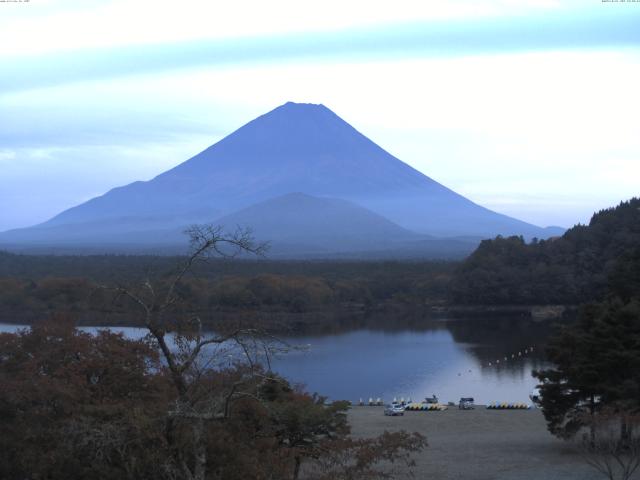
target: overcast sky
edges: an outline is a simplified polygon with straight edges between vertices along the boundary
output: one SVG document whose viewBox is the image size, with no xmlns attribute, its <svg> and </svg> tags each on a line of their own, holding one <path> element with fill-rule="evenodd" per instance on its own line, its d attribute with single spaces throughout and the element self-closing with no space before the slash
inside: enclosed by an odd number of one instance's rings
<svg viewBox="0 0 640 480">
<path fill-rule="evenodd" d="M 119 185 L 150 178 L 194 155 L 253 118 L 287 101 L 322 103 L 395 156 L 479 204 L 536 224 L 569 226 L 589 220 L 591 213 L 640 193 L 640 2 L 525 0 L 432 1 L 322 0 L 219 1 L 107 0 L 34 0 L 0 3 L 0 230 L 36 224 L 63 210 Z"/>
</svg>

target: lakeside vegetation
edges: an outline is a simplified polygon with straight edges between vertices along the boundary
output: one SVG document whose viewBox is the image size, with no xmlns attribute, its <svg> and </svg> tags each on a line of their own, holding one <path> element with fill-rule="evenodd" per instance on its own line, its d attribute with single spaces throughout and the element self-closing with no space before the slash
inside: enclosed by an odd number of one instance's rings
<svg viewBox="0 0 640 480">
<path fill-rule="evenodd" d="M 294 315 L 323 317 L 329 322 L 337 314 L 363 313 L 382 304 L 425 305 L 442 305 L 446 303 L 447 289 L 456 264 L 451 262 L 319 262 L 252 260 L 213 260 L 196 266 L 192 274 L 182 281 L 183 307 L 201 315 L 205 322 L 212 322 L 229 314 L 250 314 L 258 312 L 286 319 Z M 99 287 L 105 284 L 125 285 L 138 281 L 148 275 L 165 275 L 181 263 L 179 257 L 125 256 L 34 256 L 0 253 L 0 321 L 16 323 L 30 323 L 58 311 L 71 312 L 81 323 L 106 324 L 135 324 L 135 319 L 122 310 L 114 312 L 112 295 Z"/>
<path fill-rule="evenodd" d="M 633 199 L 614 208 L 596 213 L 588 227 L 576 227 L 549 246 L 534 244 L 529 250 L 542 256 L 556 254 L 565 259 L 567 278 L 582 278 L 581 291 L 576 292 L 576 301 L 584 302 L 574 323 L 562 326 L 548 343 L 546 353 L 552 367 L 533 373 L 540 382 L 541 405 L 550 433 L 577 443 L 587 463 L 608 479 L 630 479 L 640 467 L 640 199 Z"/>
<path fill-rule="evenodd" d="M 36 324 L 30 331 L 0 335 L 0 419 L 5 431 L 0 443 L 0 476 L 8 478 L 301 478 L 384 478 L 379 462 L 393 461 L 410 469 L 412 454 L 427 446 L 423 436 L 402 432 L 361 440 L 350 438 L 343 402 L 326 403 L 324 399 L 292 386 L 275 373 L 261 367 L 255 355 L 272 347 L 264 340 L 283 323 L 290 327 L 309 314 L 320 313 L 321 321 L 330 323 L 339 309 L 370 312 L 383 305 L 437 306 L 472 305 L 582 304 L 576 323 L 565 325 L 549 343 L 547 354 L 554 367 L 534 373 L 541 382 L 543 412 L 552 435 L 574 440 L 587 430 L 583 448 L 598 469 L 612 458 L 631 472 L 638 466 L 640 446 L 640 199 L 596 213 L 588 226 L 576 226 L 559 239 L 526 243 L 519 236 L 486 241 L 465 262 L 307 262 L 229 261 L 195 262 L 216 242 L 231 242 L 250 252 L 260 252 L 247 237 L 218 237 L 220 231 L 197 231 L 192 257 L 37 257 L 0 253 L 0 314 L 8 319 Z M 149 340 L 134 341 L 106 331 L 94 336 L 75 330 L 76 323 L 107 318 L 142 326 L 149 331 Z M 247 362 L 224 366 L 199 362 L 205 346 L 232 342 L 244 351 Z M 611 432 L 611 424 L 618 428 L 610 443 L 598 442 Z M 174 335 L 177 351 L 166 347 L 168 334 Z M 215 324 L 215 334 L 203 329 Z"/>
<path fill-rule="evenodd" d="M 73 321 L 64 317 L 58 317 L 16 334 L 0 334 L 0 420 L 2 427 L 0 438 L 0 477 L 4 479 L 164 479 L 297 479 L 304 467 L 304 478 L 320 480 L 388 478 L 378 464 L 382 461 L 394 461 L 397 468 L 412 466 L 411 454 L 427 446 L 421 434 L 393 432 L 366 439 L 352 439 L 346 417 L 347 402 L 325 403 L 325 399 L 293 386 L 275 374 L 251 365 L 236 365 L 216 371 L 200 367 L 186 370 L 188 381 L 184 393 L 176 389 L 170 368 L 160 360 L 161 354 L 155 346 L 144 340 L 132 340 L 105 330 L 93 336 L 77 330 Z"/>
</svg>

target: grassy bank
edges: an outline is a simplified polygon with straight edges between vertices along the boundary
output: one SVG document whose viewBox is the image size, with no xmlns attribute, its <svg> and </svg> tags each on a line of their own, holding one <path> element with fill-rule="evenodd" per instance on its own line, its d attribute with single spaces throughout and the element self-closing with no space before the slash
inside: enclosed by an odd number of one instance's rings
<svg viewBox="0 0 640 480">
<path fill-rule="evenodd" d="M 584 463 L 579 454 L 572 446 L 552 436 L 546 429 L 544 418 L 539 410 L 486 410 L 483 406 L 473 410 L 461 411 L 454 407 L 442 412 L 407 412 L 401 417 L 389 417 L 383 415 L 382 407 L 352 407 L 348 415 L 353 435 L 357 437 L 368 437 L 378 435 L 384 431 L 406 430 L 419 432 L 427 437 L 429 447 L 416 457 L 415 478 L 429 478 L 445 480 L 471 479 L 476 480 L 593 480 L 603 478 Z"/>
</svg>

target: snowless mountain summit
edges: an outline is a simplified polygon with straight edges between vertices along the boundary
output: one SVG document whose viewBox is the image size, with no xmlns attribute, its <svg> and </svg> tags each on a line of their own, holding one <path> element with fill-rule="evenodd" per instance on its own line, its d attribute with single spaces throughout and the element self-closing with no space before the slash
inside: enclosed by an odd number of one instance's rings
<svg viewBox="0 0 640 480">
<path fill-rule="evenodd" d="M 63 212 L 42 225 L 0 234 L 0 242 L 31 242 L 46 243 L 49 236 L 57 242 L 93 242 L 100 240 L 144 242 L 145 232 L 171 229 L 199 222 L 213 222 L 259 203 L 294 192 L 320 198 L 341 199 L 350 203 L 331 203 L 333 210 L 339 205 L 359 206 L 382 218 L 374 223 L 384 228 L 380 235 L 389 235 L 389 222 L 397 225 L 399 231 L 441 237 L 492 237 L 498 234 L 546 237 L 559 233 L 555 230 L 544 229 L 492 211 L 476 204 L 435 181 L 394 157 L 323 105 L 289 102 L 253 120 L 190 159 L 146 182 L 137 182 L 113 189 L 105 194 Z M 279 202 L 272 202 L 272 216 L 277 217 Z M 327 233 L 342 226 L 326 224 Z"/>
</svg>

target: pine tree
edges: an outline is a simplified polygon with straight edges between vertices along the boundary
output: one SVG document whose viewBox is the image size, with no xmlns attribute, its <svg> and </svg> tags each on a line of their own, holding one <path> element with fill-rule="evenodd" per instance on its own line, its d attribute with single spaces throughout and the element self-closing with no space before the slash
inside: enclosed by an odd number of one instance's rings
<svg viewBox="0 0 640 480">
<path fill-rule="evenodd" d="M 550 342 L 547 353 L 550 361 L 555 364 L 555 368 L 533 373 L 541 382 L 542 407 L 550 431 L 560 437 L 569 438 L 588 423 L 588 418 L 604 408 L 632 412 L 640 412 L 640 300 L 636 298 L 625 302 L 618 297 L 613 297 L 603 302 L 583 307 L 577 323 L 564 329 Z"/>
</svg>

